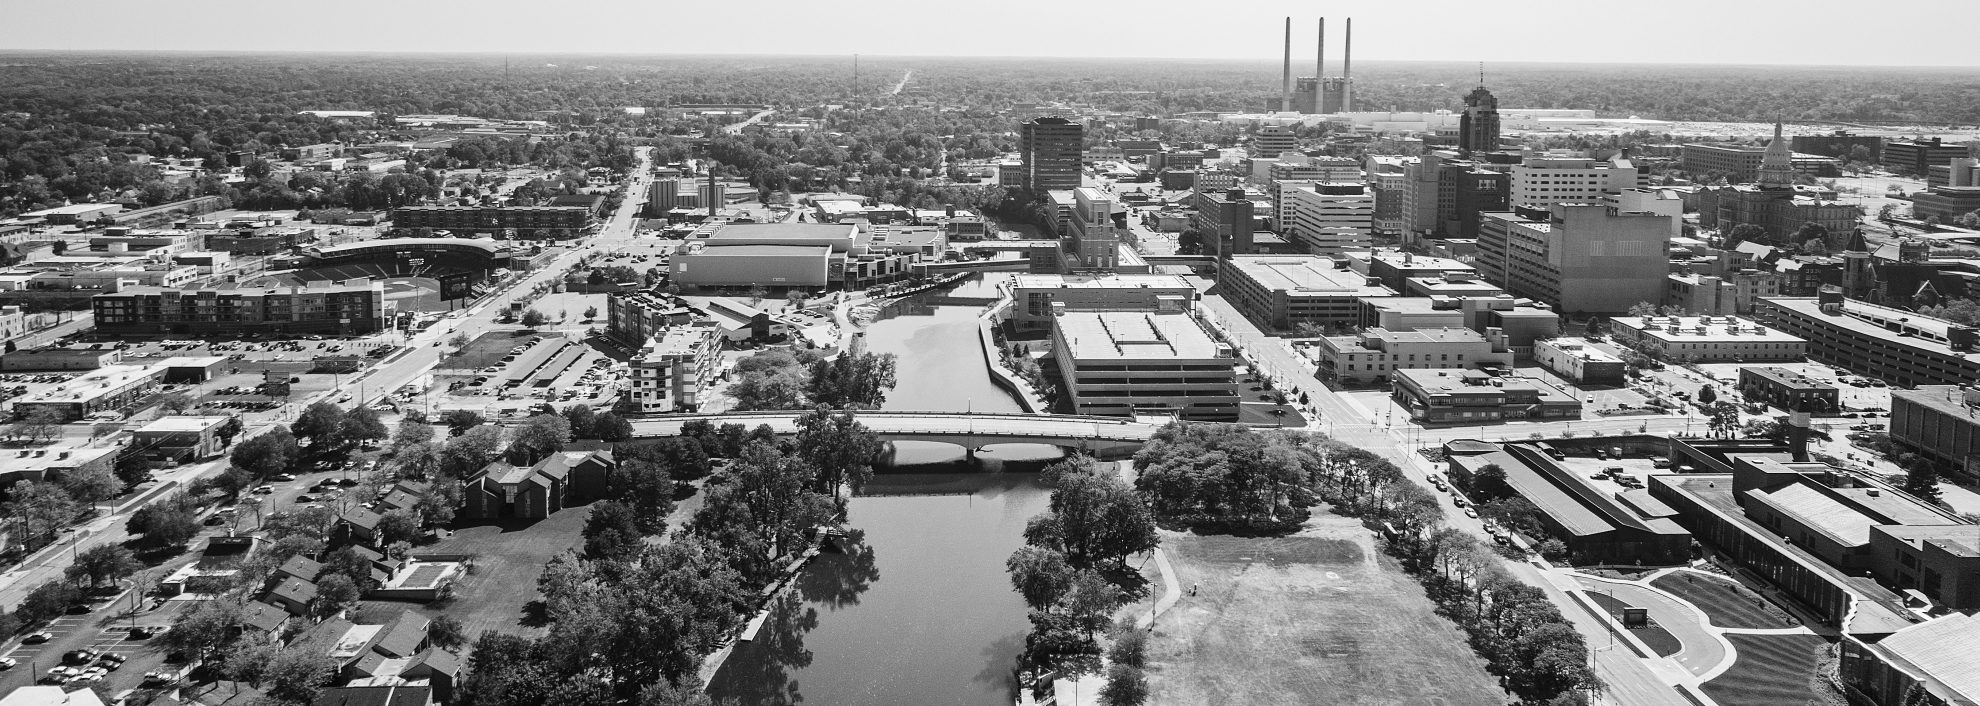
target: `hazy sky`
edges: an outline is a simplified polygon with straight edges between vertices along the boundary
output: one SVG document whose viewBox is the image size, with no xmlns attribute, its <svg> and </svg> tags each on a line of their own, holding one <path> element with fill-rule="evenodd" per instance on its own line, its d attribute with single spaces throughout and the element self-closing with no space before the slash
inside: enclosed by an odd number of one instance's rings
<svg viewBox="0 0 1980 706">
<path fill-rule="evenodd" d="M 1338 61 L 1341 28 L 1350 14 L 1357 20 L 1356 58 L 1487 61 L 1963 66 L 1980 65 L 1967 36 L 1980 18 L 1980 0 L 1648 0 L 1372 0 L 1367 2 L 1167 0 L 933 0 L 600 0 L 573 2 L 500 0 L 338 0 L 329 3 L 232 0 L 6 0 L 0 49 L 143 49 L 265 51 L 388 51 L 577 53 L 903 55 L 1227 58 L 1278 61 L 1283 16 L 1295 17 L 1295 65 L 1310 64 L 1317 13 L 1329 13 L 1329 63 Z"/>
</svg>

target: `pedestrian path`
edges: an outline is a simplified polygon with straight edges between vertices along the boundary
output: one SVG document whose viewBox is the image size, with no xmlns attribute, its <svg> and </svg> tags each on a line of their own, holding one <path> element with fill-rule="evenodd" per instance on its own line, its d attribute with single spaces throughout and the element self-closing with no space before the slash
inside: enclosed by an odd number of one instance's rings
<svg viewBox="0 0 1980 706">
<path fill-rule="evenodd" d="M 1182 592 L 1171 565 L 1164 551 L 1159 547 L 1153 550 L 1153 558 L 1161 575 L 1164 585 L 1164 594 L 1156 602 L 1149 613 L 1138 617 L 1136 625 L 1137 629 L 1150 629 L 1154 620 L 1172 607 L 1180 599 Z"/>
</svg>

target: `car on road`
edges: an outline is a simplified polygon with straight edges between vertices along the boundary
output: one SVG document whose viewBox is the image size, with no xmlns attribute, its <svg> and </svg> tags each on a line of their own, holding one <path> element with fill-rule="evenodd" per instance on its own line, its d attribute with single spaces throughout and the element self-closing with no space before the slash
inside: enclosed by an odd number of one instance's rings
<svg viewBox="0 0 1980 706">
<path fill-rule="evenodd" d="M 17 660 L 9 657 L 0 657 L 0 670 L 10 669 L 18 664 Z"/>
<path fill-rule="evenodd" d="M 299 495 L 295 500 L 296 503 L 301 504 L 313 503 L 316 499 L 315 497 L 308 495 Z"/>
<path fill-rule="evenodd" d="M 290 474 L 284 473 L 272 476 L 273 481 L 274 480 L 283 482 L 294 481 L 296 477 Z"/>
<path fill-rule="evenodd" d="M 274 488 L 269 485 L 262 485 L 251 490 L 252 494 L 261 495 L 273 494 Z"/>
<path fill-rule="evenodd" d="M 22 641 L 25 644 L 38 644 L 45 643 L 53 639 L 54 635 L 50 632 L 46 631 L 39 631 L 25 636 Z"/>
<path fill-rule="evenodd" d="M 1476 510 L 1472 508 L 1466 508 L 1465 511 L 1466 516 L 1472 518 L 1477 518 L 1478 514 Z"/>
</svg>

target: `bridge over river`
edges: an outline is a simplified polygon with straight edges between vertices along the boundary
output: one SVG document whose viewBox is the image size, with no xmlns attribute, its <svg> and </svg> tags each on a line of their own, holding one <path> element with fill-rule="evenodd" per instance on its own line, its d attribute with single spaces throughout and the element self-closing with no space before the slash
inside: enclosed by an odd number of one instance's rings
<svg viewBox="0 0 1980 706">
<path fill-rule="evenodd" d="M 883 441 L 928 441 L 955 444 L 973 452 L 980 447 L 1001 444 L 1046 444 L 1080 450 L 1100 457 L 1119 457 L 1133 452 L 1148 441 L 1160 425 L 1113 417 L 1070 415 L 896 411 L 859 411 L 856 418 Z M 804 411 L 760 411 L 656 416 L 630 419 L 636 439 L 679 435 L 685 423 L 700 420 L 718 426 L 735 422 L 751 428 L 766 424 L 780 435 L 794 435 L 797 430 L 796 420 Z"/>
</svg>

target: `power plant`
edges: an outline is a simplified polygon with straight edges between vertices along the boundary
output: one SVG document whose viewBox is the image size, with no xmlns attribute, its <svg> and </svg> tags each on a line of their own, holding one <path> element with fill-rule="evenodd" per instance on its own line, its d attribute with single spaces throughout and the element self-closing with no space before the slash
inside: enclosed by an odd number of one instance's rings
<svg viewBox="0 0 1980 706">
<path fill-rule="evenodd" d="M 1315 72 L 1313 76 L 1294 79 L 1291 66 L 1292 46 L 1291 17 L 1285 21 L 1285 47 L 1280 100 L 1278 104 L 1281 110 L 1306 114 L 1325 114 L 1351 112 L 1353 98 L 1351 73 L 1352 19 L 1347 20 L 1344 39 L 1345 48 L 1341 76 L 1331 77 L 1326 76 L 1325 58 L 1326 18 L 1320 18 L 1318 24 Z"/>
</svg>

